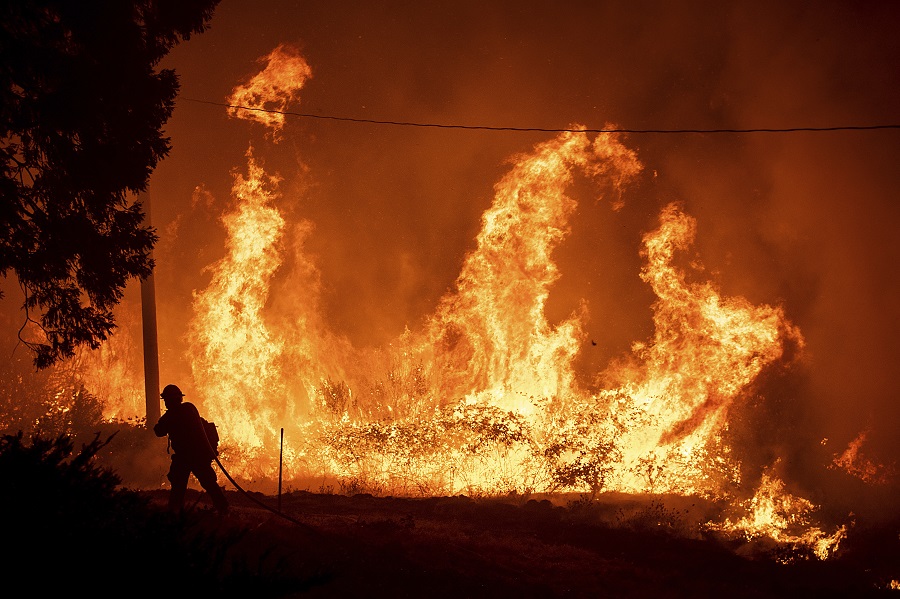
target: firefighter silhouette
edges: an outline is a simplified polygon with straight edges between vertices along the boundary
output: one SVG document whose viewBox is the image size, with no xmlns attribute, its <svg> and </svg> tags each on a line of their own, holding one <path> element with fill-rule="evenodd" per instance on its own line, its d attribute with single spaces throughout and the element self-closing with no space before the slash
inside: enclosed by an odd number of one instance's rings
<svg viewBox="0 0 900 599">
<path fill-rule="evenodd" d="M 212 462 L 216 457 L 216 451 L 207 438 L 203 422 L 198 410 L 192 403 L 183 401 L 184 395 L 178 387 L 170 384 L 165 387 L 161 394 L 167 409 L 154 427 L 154 432 L 159 438 L 168 435 L 172 450 L 171 463 L 168 476 L 171 486 L 169 501 L 169 508 L 179 512 L 183 507 L 189 476 L 193 474 L 210 497 L 217 511 L 221 514 L 228 513 L 228 502 L 221 487 L 217 484 L 217 476 L 212 466 Z"/>
</svg>

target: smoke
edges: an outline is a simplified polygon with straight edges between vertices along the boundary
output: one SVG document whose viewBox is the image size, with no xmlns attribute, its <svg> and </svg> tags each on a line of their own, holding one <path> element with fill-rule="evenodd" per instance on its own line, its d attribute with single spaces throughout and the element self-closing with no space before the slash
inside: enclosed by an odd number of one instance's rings
<svg viewBox="0 0 900 599">
<path fill-rule="evenodd" d="M 693 175 L 683 155 L 672 153 L 666 162 L 677 164 L 664 169 L 678 174 L 688 203 L 714 232 L 700 240 L 702 252 L 714 260 L 725 287 L 756 301 L 764 296 L 780 300 L 807 340 L 804 381 L 789 399 L 797 405 L 807 430 L 795 431 L 781 442 L 794 442 L 795 458 L 808 467 L 811 436 L 826 438 L 827 453 L 840 453 L 869 423 L 880 422 L 866 450 L 888 465 L 900 456 L 900 445 L 891 430 L 898 420 L 897 387 L 890 374 L 899 349 L 895 295 L 898 281 L 894 272 L 900 246 L 891 232 L 900 215 L 893 194 L 899 179 L 889 157 L 897 154 L 897 135 L 836 133 L 824 137 L 817 134 L 749 137 L 733 145 L 739 154 L 722 169 L 723 160 L 710 157 L 701 179 Z M 727 59 L 719 81 L 719 95 L 727 97 L 735 126 L 810 124 L 891 122 L 896 84 L 889 79 L 887 65 L 897 58 L 898 43 L 884 32 L 883 20 L 892 16 L 872 7 L 846 7 L 831 3 L 813 8 L 736 10 L 730 17 Z"/>
</svg>

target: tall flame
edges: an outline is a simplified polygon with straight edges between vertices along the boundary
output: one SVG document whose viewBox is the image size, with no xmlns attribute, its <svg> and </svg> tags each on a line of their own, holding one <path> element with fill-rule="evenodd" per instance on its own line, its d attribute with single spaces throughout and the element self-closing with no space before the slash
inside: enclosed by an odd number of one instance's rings
<svg viewBox="0 0 900 599">
<path fill-rule="evenodd" d="M 233 192 L 239 203 L 236 209 L 222 218 L 228 233 L 227 247 L 229 252 L 213 269 L 213 276 L 209 286 L 194 298 L 195 316 L 191 331 L 194 344 L 193 369 L 196 377 L 204 381 L 203 394 L 208 400 L 214 417 L 237 443 L 253 448 L 263 444 L 257 428 L 246 426 L 246 414 L 250 413 L 270 430 L 276 426 L 282 412 L 277 400 L 280 381 L 275 363 L 282 350 L 282 341 L 270 331 L 264 319 L 263 312 L 270 282 L 281 261 L 277 245 L 282 237 L 285 223 L 278 210 L 271 205 L 276 195 L 277 179 L 267 176 L 248 152 L 249 176 L 236 175 Z"/>
<path fill-rule="evenodd" d="M 743 298 L 723 298 L 710 283 L 687 284 L 684 273 L 673 267 L 674 251 L 687 249 L 692 243 L 696 232 L 696 221 L 681 212 L 675 204 L 671 204 L 662 211 L 660 229 L 644 238 L 647 263 L 641 273 L 641 279 L 650 284 L 658 299 L 654 307 L 655 336 L 651 346 L 637 348 L 646 365 L 644 379 L 637 382 L 636 394 L 646 398 L 668 427 L 660 437 L 663 444 L 682 439 L 706 424 L 720 422 L 728 406 L 757 376 L 765 366 L 782 357 L 785 339 L 803 345 L 799 330 L 787 322 L 781 309 L 767 306 L 753 306 Z"/>
<path fill-rule="evenodd" d="M 652 342 L 635 344 L 633 358 L 610 369 L 604 378 L 621 383 L 613 395 L 628 397 L 628 404 L 636 410 L 643 425 L 625 431 L 624 462 L 635 464 L 651 462 L 665 470 L 672 482 L 666 491 L 698 490 L 697 483 L 707 478 L 702 471 L 710 466 L 706 454 L 726 425 L 728 408 L 746 392 L 763 368 L 781 358 L 788 343 L 802 349 L 803 340 L 799 330 L 788 322 L 781 308 L 751 305 L 745 298 L 723 298 L 711 283 L 688 283 L 685 272 L 674 265 L 676 253 L 690 247 L 696 232 L 696 221 L 683 213 L 675 203 L 662 210 L 659 229 L 644 236 L 644 257 L 646 261 L 640 277 L 650 285 L 657 297 L 653 307 L 655 330 Z M 670 458 L 676 458 L 684 467 L 674 469 Z"/>
<path fill-rule="evenodd" d="M 266 173 L 254 156 L 252 146 L 247 152 L 247 175 L 236 174 L 232 192 L 236 206 L 222 218 L 227 232 L 227 255 L 212 267 L 213 276 L 208 287 L 194 297 L 195 316 L 191 328 L 192 370 L 213 417 L 221 424 L 231 442 L 251 452 L 263 447 L 266 434 L 277 428 L 289 410 L 285 403 L 284 384 L 279 362 L 284 350 L 284 341 L 266 321 L 264 310 L 273 276 L 282 263 L 282 245 L 286 224 L 276 204 L 280 177 Z M 312 74 L 310 67 L 296 49 L 281 44 L 264 58 L 265 68 L 245 84 L 235 88 L 229 98 L 230 116 L 260 122 L 266 126 L 272 141 L 276 142 L 284 124 L 284 111 L 289 103 L 299 101 L 299 91 Z"/>
<path fill-rule="evenodd" d="M 428 328 L 445 382 L 441 390 L 450 397 L 475 394 L 500 407 L 526 412 L 533 410 L 528 398 L 567 396 L 574 392 L 573 362 L 581 336 L 581 314 L 576 314 L 556 327 L 551 327 L 543 313 L 550 289 L 560 275 L 551 254 L 568 233 L 568 220 L 577 203 L 565 195 L 576 167 L 595 175 L 613 172 L 618 183 L 640 171 L 636 156 L 608 134 L 597 137 L 592 144 L 584 133 L 567 133 L 537 146 L 532 154 L 521 157 L 510 172 L 497 184 L 494 202 L 484 215 L 476 249 L 466 257 L 455 293 L 444 297 Z"/>
</svg>

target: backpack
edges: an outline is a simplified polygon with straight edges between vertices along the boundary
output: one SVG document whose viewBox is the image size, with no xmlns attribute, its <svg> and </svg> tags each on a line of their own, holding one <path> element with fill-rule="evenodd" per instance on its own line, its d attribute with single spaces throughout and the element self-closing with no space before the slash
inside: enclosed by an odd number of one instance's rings
<svg viewBox="0 0 900 599">
<path fill-rule="evenodd" d="M 219 437 L 215 423 L 206 420 L 201 417 L 201 422 L 209 444 L 216 456 L 220 455 L 218 447 L 219 441 Z"/>
</svg>

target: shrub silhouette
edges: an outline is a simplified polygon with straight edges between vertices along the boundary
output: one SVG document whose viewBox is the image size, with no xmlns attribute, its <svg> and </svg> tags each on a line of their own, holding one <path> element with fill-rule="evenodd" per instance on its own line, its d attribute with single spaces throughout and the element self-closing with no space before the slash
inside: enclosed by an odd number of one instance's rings
<svg viewBox="0 0 900 599">
<path fill-rule="evenodd" d="M 269 596 L 277 589 L 303 589 L 311 584 L 309 571 L 296 576 L 272 571 L 269 576 L 252 579 L 247 572 L 265 570 L 248 555 L 259 555 L 259 546 L 267 541 L 252 537 L 244 527 L 226 523 L 203 511 L 174 515 L 153 505 L 144 495 L 119 487 L 120 479 L 114 471 L 96 465 L 94 457 L 115 435 L 101 441 L 99 434 L 76 452 L 72 438 L 64 434 L 54 438 L 34 436 L 27 440 L 21 432 L 0 437 L 0 513 L 5 515 L 3 563 L 4 587 L 40 596 L 86 589 L 108 589 L 138 597 L 170 593 L 231 596 L 240 589 L 254 588 L 256 596 Z"/>
</svg>

